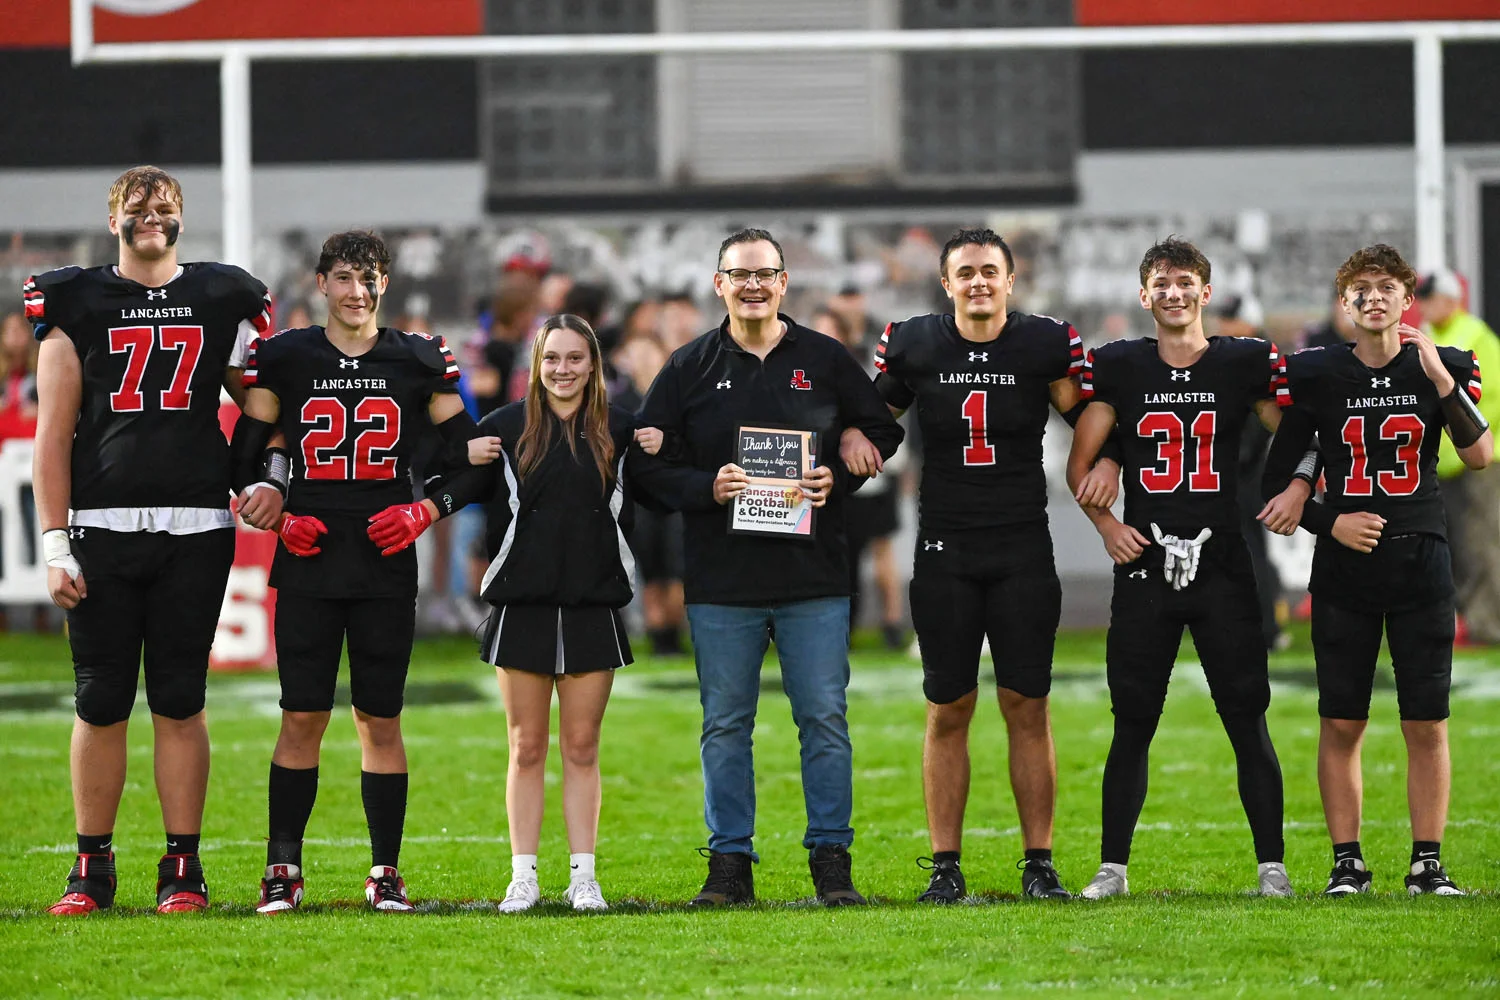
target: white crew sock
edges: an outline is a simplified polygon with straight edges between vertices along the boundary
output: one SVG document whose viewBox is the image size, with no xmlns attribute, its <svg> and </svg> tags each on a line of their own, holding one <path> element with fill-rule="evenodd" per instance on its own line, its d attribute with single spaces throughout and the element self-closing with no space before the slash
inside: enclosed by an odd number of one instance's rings
<svg viewBox="0 0 1500 1000">
<path fill-rule="evenodd" d="M 583 880 L 595 880 L 595 855 L 591 853 L 575 853 L 570 855 L 570 882 L 577 882 Z"/>
<path fill-rule="evenodd" d="M 1258 864 L 1258 876 L 1264 876 L 1269 872 L 1274 871 L 1284 876 L 1287 874 L 1283 862 L 1267 862 Z"/>
<path fill-rule="evenodd" d="M 512 879 L 528 879 L 535 881 L 537 877 L 537 855 L 512 855 Z"/>
<path fill-rule="evenodd" d="M 1123 878 L 1126 878 L 1127 868 L 1126 864 L 1109 863 L 1101 863 L 1101 870 L 1106 870 Z"/>
</svg>

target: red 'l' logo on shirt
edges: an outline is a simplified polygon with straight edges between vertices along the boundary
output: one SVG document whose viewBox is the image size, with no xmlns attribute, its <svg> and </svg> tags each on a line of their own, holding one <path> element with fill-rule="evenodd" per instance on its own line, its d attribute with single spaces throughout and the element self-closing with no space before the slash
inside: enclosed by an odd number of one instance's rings
<svg viewBox="0 0 1500 1000">
<path fill-rule="evenodd" d="M 793 370 L 790 384 L 792 388 L 802 390 L 809 390 L 813 388 L 811 381 L 806 378 L 804 370 Z"/>
</svg>

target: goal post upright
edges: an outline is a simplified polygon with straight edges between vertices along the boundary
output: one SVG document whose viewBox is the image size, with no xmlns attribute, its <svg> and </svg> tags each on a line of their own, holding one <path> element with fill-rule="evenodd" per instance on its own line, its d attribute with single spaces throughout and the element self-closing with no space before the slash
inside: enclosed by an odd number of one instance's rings
<svg viewBox="0 0 1500 1000">
<path fill-rule="evenodd" d="M 1447 262 L 1446 173 L 1443 120 L 1443 41 L 1500 40 L 1500 20 L 1464 21 L 1134 26 L 1085 26 L 980 29 L 722 32 L 675 32 L 633 34 L 304 39 L 99 43 L 94 36 L 93 0 L 70 0 L 73 63 L 218 62 L 221 76 L 221 177 L 225 260 L 249 267 L 253 231 L 250 66 L 254 60 L 390 58 L 485 58 L 598 55 L 630 55 L 1025 50 L 1252 45 L 1408 43 L 1413 48 L 1415 259 L 1423 269 L 1443 266 Z"/>
</svg>

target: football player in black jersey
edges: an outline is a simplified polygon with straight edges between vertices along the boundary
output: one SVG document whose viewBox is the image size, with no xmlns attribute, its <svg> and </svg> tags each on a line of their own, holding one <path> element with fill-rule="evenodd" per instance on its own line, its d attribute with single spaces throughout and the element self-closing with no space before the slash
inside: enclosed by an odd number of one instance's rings
<svg viewBox="0 0 1500 1000">
<path fill-rule="evenodd" d="M 414 631 L 417 564 L 412 542 L 437 516 L 431 501 L 413 503 L 409 461 L 418 436 L 430 422 L 451 447 L 461 448 L 476 431 L 457 394 L 458 366 L 442 338 L 378 326 L 377 309 L 389 281 L 390 254 L 378 236 L 348 231 L 325 240 L 317 267 L 317 286 L 328 302 L 327 326 L 284 331 L 253 345 L 244 378 L 248 398 L 233 443 L 237 484 L 253 478 L 273 429 L 282 431 L 290 450 L 291 480 L 270 582 L 278 591 L 275 631 L 283 716 L 269 777 L 269 847 L 258 911 L 266 914 L 295 909 L 302 899 L 301 845 L 317 792 L 320 743 L 333 707 L 340 655 L 347 637 L 354 719 L 362 751 L 362 796 L 371 837 L 372 867 L 364 889 L 375 910 L 411 911 L 398 866 L 409 778 L 399 722 Z"/>
<path fill-rule="evenodd" d="M 1267 462 L 1264 487 L 1273 492 L 1287 488 L 1303 450 L 1316 432 L 1328 487 L 1323 503 L 1307 503 L 1300 524 L 1318 536 L 1312 571 L 1312 633 L 1319 689 L 1319 783 L 1335 859 L 1326 893 L 1340 895 L 1367 891 L 1372 881 L 1358 846 L 1362 804 L 1361 743 L 1367 724 L 1374 673 L 1383 630 L 1394 666 L 1400 719 L 1408 755 L 1408 796 L 1414 842 L 1405 884 L 1410 894 L 1462 895 L 1445 873 L 1438 854 L 1447 815 L 1451 776 L 1447 734 L 1455 597 L 1436 469 L 1441 434 L 1445 426 L 1466 466 L 1484 468 L 1493 456 L 1492 434 L 1476 407 L 1481 391 L 1480 371 L 1472 351 L 1436 346 L 1427 336 L 1399 320 L 1412 303 L 1416 275 L 1393 247 L 1381 244 L 1358 250 L 1339 269 L 1336 282 L 1343 309 L 1358 329 L 1353 342 L 1298 352 L 1286 361 L 1291 401 Z M 1306 495 L 1310 487 L 1295 481 L 1289 487 Z"/>
<path fill-rule="evenodd" d="M 1147 789 L 1148 751 L 1160 717 L 1184 626 L 1191 632 L 1215 704 L 1236 755 L 1239 792 L 1252 831 L 1261 895 L 1291 895 L 1283 863 L 1281 770 L 1264 721 L 1271 693 L 1252 562 L 1240 528 L 1236 498 L 1239 438 L 1251 410 L 1273 431 L 1286 398 L 1282 359 L 1273 343 L 1257 338 L 1205 337 L 1201 314 L 1211 299 L 1210 263 L 1191 243 L 1171 237 L 1147 250 L 1140 265 L 1140 304 L 1152 312 L 1158 337 L 1108 343 L 1089 353 L 1082 380 L 1089 407 L 1077 424 L 1068 466 L 1069 485 L 1080 484 L 1105 437 L 1118 428 L 1123 456 L 1126 519 L 1122 523 L 1106 508 L 1085 505 L 1116 565 L 1106 657 L 1115 731 L 1103 774 L 1103 832 L 1100 871 L 1080 895 L 1092 899 L 1125 893 L 1131 840 Z M 1293 498 L 1279 497 L 1261 513 L 1270 525 L 1284 530 L 1296 517 L 1282 508 Z"/>
<path fill-rule="evenodd" d="M 952 903 L 967 894 L 960 863 L 962 827 L 969 789 L 968 731 L 976 706 L 980 652 L 987 635 L 1008 735 L 1010 779 L 1018 810 L 1024 849 L 1022 893 L 1037 898 L 1068 898 L 1051 860 L 1057 770 L 1048 709 L 1054 641 L 1062 606 L 1048 525 L 1042 441 L 1051 405 L 1072 424 L 1083 410 L 1078 376 L 1084 361 L 1081 339 L 1068 322 L 1006 309 L 1015 278 L 1011 248 L 991 229 L 959 230 L 944 246 L 939 263 L 942 286 L 955 305 L 955 315 L 925 315 L 888 326 L 876 347 L 876 386 L 898 416 L 915 403 L 924 447 L 914 574 L 910 586 L 911 614 L 920 645 L 928 707 L 923 756 L 924 791 L 932 849 L 930 885 L 919 900 Z M 1097 471 L 1101 493 L 1093 500 L 1108 506 L 1114 499 L 1119 466 L 1106 460 Z M 856 461 L 850 471 L 867 475 L 876 471 Z"/>
<path fill-rule="evenodd" d="M 49 912 L 73 916 L 112 906 L 116 886 L 112 834 L 126 773 L 126 730 L 144 654 L 145 684 L 155 737 L 155 776 L 168 847 L 159 865 L 158 911 L 204 910 L 209 895 L 197 851 L 209 768 L 209 741 L 203 712 L 208 661 L 234 550 L 230 464 L 218 417 L 221 387 L 239 399 L 244 354 L 255 335 L 270 324 L 266 287 L 238 267 L 215 263 L 177 263 L 183 201 L 179 182 L 159 169 L 143 165 L 123 173 L 109 191 L 110 231 L 118 236 L 118 265 L 90 268 L 66 267 L 31 278 L 24 287 L 25 312 L 41 342 L 38 366 L 39 417 L 33 477 L 52 600 L 67 611 L 76 682 L 76 717 L 70 757 L 79 850 L 64 896 Z M 263 487 L 248 497 L 262 511 L 279 511 L 280 495 Z"/>
</svg>

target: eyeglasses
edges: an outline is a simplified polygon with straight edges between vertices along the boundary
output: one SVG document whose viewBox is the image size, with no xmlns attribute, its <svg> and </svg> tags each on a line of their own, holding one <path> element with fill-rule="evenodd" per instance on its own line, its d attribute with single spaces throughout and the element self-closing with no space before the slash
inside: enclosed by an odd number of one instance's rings
<svg viewBox="0 0 1500 1000">
<path fill-rule="evenodd" d="M 725 275 L 734 287 L 746 287 L 753 276 L 759 286 L 766 286 L 772 284 L 785 270 L 778 268 L 763 268 L 755 270 L 737 268 L 725 270 L 721 269 L 718 273 Z"/>
</svg>

